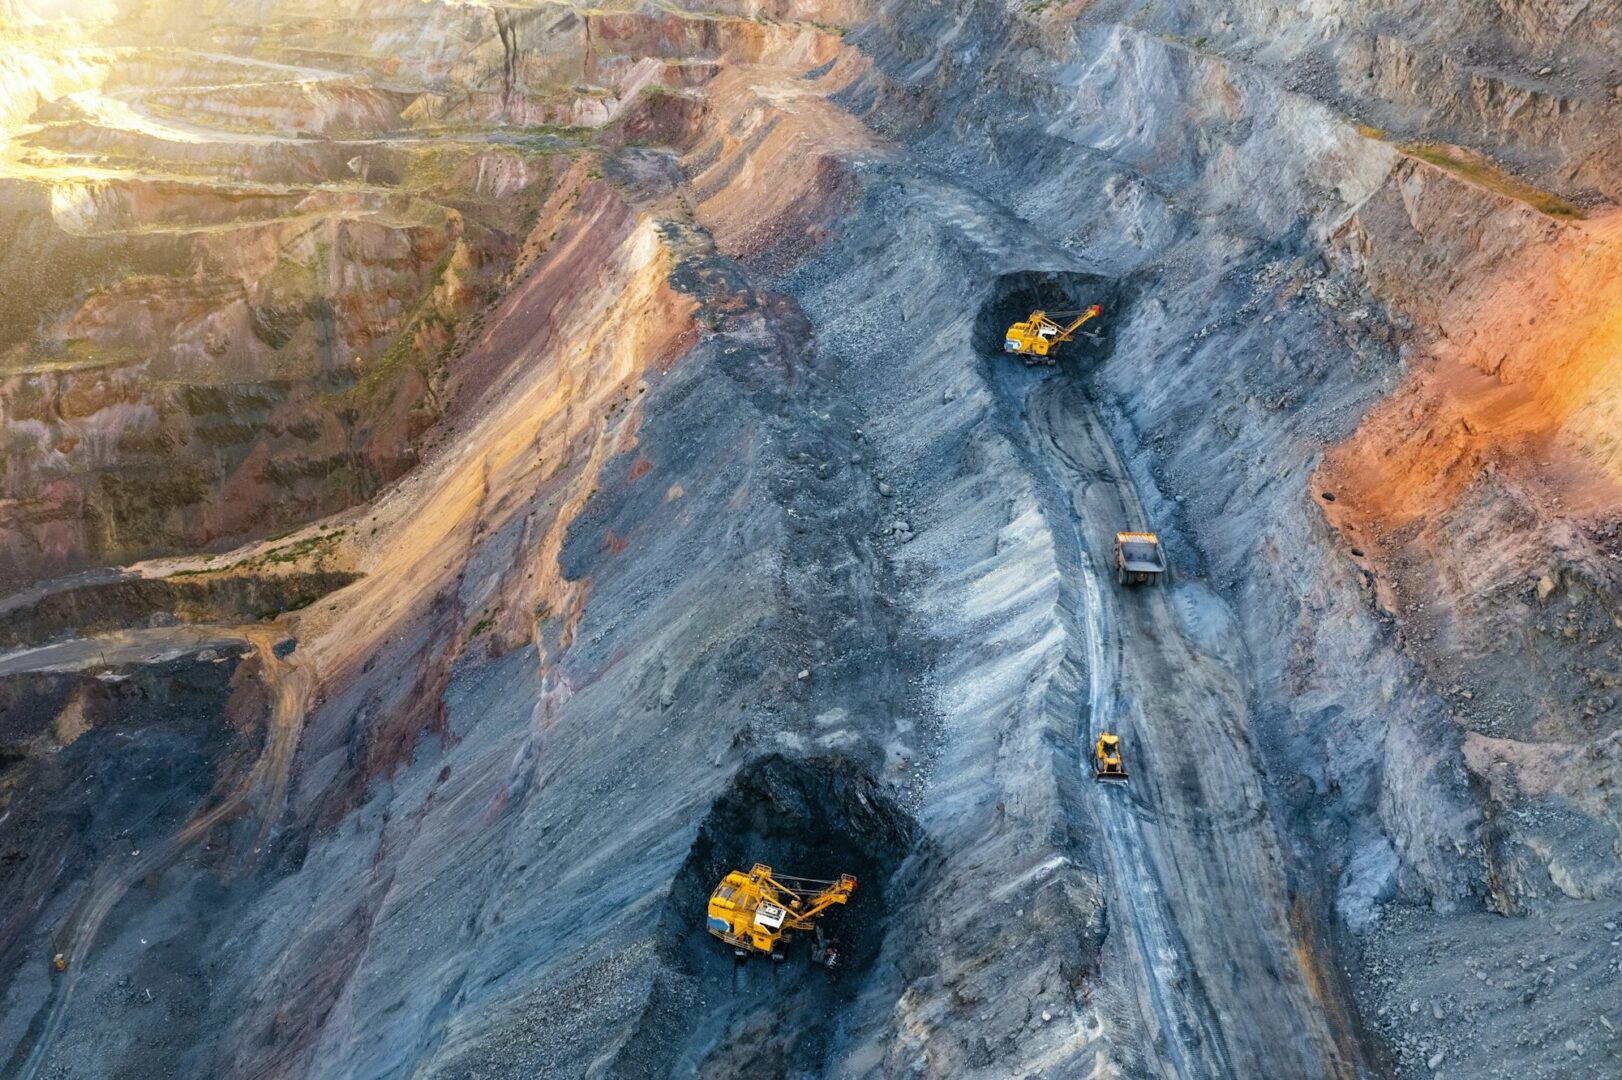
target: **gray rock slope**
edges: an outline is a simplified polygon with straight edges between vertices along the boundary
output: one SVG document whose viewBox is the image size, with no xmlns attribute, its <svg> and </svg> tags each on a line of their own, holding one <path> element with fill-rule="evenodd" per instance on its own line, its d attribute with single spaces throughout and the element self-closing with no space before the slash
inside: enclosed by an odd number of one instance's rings
<svg viewBox="0 0 1622 1080">
<path fill-rule="evenodd" d="M 859 11 L 788 4 L 769 19 L 841 22 L 828 53 L 726 59 L 677 147 L 625 145 L 602 166 L 621 241 L 657 250 L 690 329 L 675 363 L 615 366 L 649 335 L 590 334 L 586 317 L 534 334 L 419 481 L 451 488 L 462 458 L 488 453 L 476 515 L 434 586 L 404 597 L 363 669 L 316 672 L 322 615 L 289 629 L 300 645 L 264 675 L 274 687 L 314 671 L 283 788 L 112 895 L 96 857 L 26 918 L 4 1002 L 0 1052 L 18 1075 L 1243 1077 L 1616 1075 L 1618 872 L 1613 718 L 1513 726 L 1530 683 L 1557 712 L 1580 715 L 1592 682 L 1617 671 L 1615 570 L 1567 517 L 1503 513 L 1515 494 L 1489 485 L 1435 524 L 1436 603 L 1494 631 L 1522 618 L 1581 623 L 1581 634 L 1450 642 L 1383 599 L 1384 574 L 1331 519 L 1320 467 L 1427 359 L 1423 293 L 1478 256 L 1486 220 L 1541 234 L 1616 195 L 1614 21 L 1584 4 L 1496 4 L 1460 15 L 1417 4 L 934 4 L 905 1 Z M 841 968 L 736 963 L 701 927 L 702 900 L 724 870 L 759 859 L 806 874 L 856 873 L 857 898 L 834 918 L 847 955 Z M 535 434 L 535 467 L 515 473 L 477 433 L 534 371 L 559 372 L 592 416 Z M 1106 316 L 1054 369 L 1028 369 L 999 353 L 1002 328 L 1028 310 L 1099 302 Z M 1577 747 L 1598 794 L 1494 770 L 1485 737 Z M 1108 562 L 1115 529 L 1149 526 L 1164 537 L 1173 568 L 1165 588 L 1118 592 Z M 623 264 L 581 256 L 574 286 L 616 321 L 644 320 Z M 1103 789 L 1085 767 L 1089 740 L 1106 728 L 1124 736 L 1132 784 Z M 62 927 L 91 927 L 71 983 L 44 971 Z M 520 327 L 545 289 L 518 284 L 490 317 Z M 1502 681 L 1500 720 L 1454 688 Z M 1449 562 L 1486 553 L 1502 576 L 1484 584 Z M 241 691 L 240 712 L 277 731 L 275 706 Z M 1466 228 L 1426 233 L 1423 214 L 1440 203 Z M 1535 588 L 1554 536 L 1566 540 L 1548 589 Z M 1495 172 L 1461 172 L 1464 151 L 1492 156 Z"/>
</svg>

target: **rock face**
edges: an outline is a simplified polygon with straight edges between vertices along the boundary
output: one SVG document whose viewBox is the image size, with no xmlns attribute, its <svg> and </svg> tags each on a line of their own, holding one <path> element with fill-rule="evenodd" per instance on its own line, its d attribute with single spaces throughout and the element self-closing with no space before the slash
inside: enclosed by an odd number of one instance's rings
<svg viewBox="0 0 1622 1080">
<path fill-rule="evenodd" d="M 1055 4 L 486 5 L 277 1 L 58 10 L 40 2 L 5 8 L 0 336 L 0 866 L 0 1055 L 7 1075 L 432 1076 L 1604 1076 L 1614 1073 L 1622 818 L 1617 802 L 1619 447 L 1617 25 L 1590 4 Z M 828 924 L 845 946 L 839 966 L 740 964 L 702 929 L 702 901 L 725 870 L 755 862 L 861 884 Z M 1098 302 L 1105 315 L 1046 369 L 1000 352 L 1009 322 Z M 1116 530 L 1155 528 L 1172 561 L 1164 586 L 1118 589 L 1110 569 Z M 1106 729 L 1123 737 L 1130 784 L 1093 784 L 1089 746 Z"/>
</svg>

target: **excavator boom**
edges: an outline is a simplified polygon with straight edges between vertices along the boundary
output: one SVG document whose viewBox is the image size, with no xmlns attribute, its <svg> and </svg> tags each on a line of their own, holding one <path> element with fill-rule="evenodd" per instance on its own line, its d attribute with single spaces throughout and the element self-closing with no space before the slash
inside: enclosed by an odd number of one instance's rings
<svg viewBox="0 0 1622 1080">
<path fill-rule="evenodd" d="M 849 875 L 842 875 L 838 881 L 832 883 L 821 892 L 810 898 L 804 910 L 800 911 L 795 920 L 800 928 L 809 928 L 812 920 L 836 904 L 845 904 L 856 885 L 856 879 Z"/>
<path fill-rule="evenodd" d="M 1087 322 L 1101 314 L 1101 306 L 1094 305 L 1084 311 L 1071 323 L 1061 331 L 1054 343 L 1069 340 L 1078 329 Z"/>
</svg>

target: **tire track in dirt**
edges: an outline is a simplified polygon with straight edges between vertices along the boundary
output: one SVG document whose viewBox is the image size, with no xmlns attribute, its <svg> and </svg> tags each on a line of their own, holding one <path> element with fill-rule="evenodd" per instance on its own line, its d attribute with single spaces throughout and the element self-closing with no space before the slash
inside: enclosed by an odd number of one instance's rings
<svg viewBox="0 0 1622 1080">
<path fill-rule="evenodd" d="M 1242 674 L 1192 645 L 1179 625 L 1169 585 L 1118 592 L 1100 587 L 1117 529 L 1152 527 L 1110 440 L 1101 430 L 1079 384 L 1062 375 L 1046 379 L 1029 393 L 1026 409 L 1030 433 L 1057 489 L 1054 528 L 1062 542 L 1077 544 L 1076 558 L 1062 561 L 1073 581 L 1088 684 L 1086 713 L 1078 718 L 1077 740 L 1085 757 L 1099 729 L 1121 733 L 1132 778 L 1129 787 L 1101 789 L 1093 802 L 1115 892 L 1111 909 L 1129 936 L 1144 973 L 1138 991 L 1142 1010 L 1157 1032 L 1155 1049 L 1167 1074 L 1181 1077 L 1348 1076 L 1355 1072 L 1313 992 L 1311 973 L 1302 970 L 1285 887 L 1285 869 L 1261 788 L 1261 769 L 1249 736 Z"/>
<path fill-rule="evenodd" d="M 1109 902 L 1110 934 L 1126 942 L 1123 957 L 1133 968 L 1111 975 L 1126 998 L 1121 1004 L 1123 1024 L 1141 1023 L 1149 1041 L 1112 1039 L 1115 1056 L 1132 1071 L 1149 1075 L 1199 1078 L 1235 1075 L 1224 1046 L 1222 1029 L 1210 1002 L 1191 984 L 1188 951 L 1162 895 L 1152 884 L 1158 875 L 1145 861 L 1140 821 L 1134 814 L 1121 812 L 1119 791 L 1110 790 L 1086 801 L 1092 833 L 1099 838 L 1111 891 Z M 1122 660 L 1123 638 L 1098 632 L 1105 601 L 1090 567 L 1084 517 L 1078 511 L 1076 495 L 1092 485 L 1113 483 L 1101 461 L 1086 464 L 1049 436 L 1057 376 L 1035 382 L 1001 358 L 992 362 L 990 377 L 1010 415 L 1005 416 L 1006 430 L 1025 457 L 1054 539 L 1054 550 L 1061 577 L 1059 611 L 1075 666 L 1084 669 L 1083 686 L 1069 706 L 1075 713 L 1062 719 L 1075 725 L 1077 744 L 1084 756 L 1090 745 L 1090 717 L 1108 715 Z M 1076 761 L 1083 775 L 1089 771 L 1085 760 Z"/>
</svg>

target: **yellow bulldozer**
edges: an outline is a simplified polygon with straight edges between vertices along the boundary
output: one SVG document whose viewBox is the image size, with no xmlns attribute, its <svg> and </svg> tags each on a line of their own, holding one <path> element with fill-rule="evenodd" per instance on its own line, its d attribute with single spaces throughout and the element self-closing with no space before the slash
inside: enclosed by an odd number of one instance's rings
<svg viewBox="0 0 1622 1080">
<path fill-rule="evenodd" d="M 782 960 L 781 942 L 790 932 L 812 930 L 815 919 L 835 905 L 844 905 L 856 888 L 856 879 L 847 873 L 832 881 L 797 878 L 775 874 L 770 866 L 756 863 L 749 872 L 734 870 L 726 874 L 708 899 L 707 926 L 710 933 L 733 946 L 739 958 L 758 953 Z M 831 965 L 831 959 L 818 961 Z"/>
<path fill-rule="evenodd" d="M 1096 304 L 1084 310 L 1064 312 L 1033 311 L 1026 321 L 1013 323 L 1006 332 L 1004 348 L 1007 353 L 1023 356 L 1028 364 L 1055 363 L 1054 351 L 1060 345 L 1070 340 L 1083 325 L 1101 314 L 1101 306 Z M 1075 319 L 1064 326 L 1054 320 L 1072 317 Z"/>
<path fill-rule="evenodd" d="M 1095 779 L 1101 782 L 1125 783 L 1129 779 L 1122 760 L 1119 737 L 1106 731 L 1099 735 L 1094 748 L 1093 769 Z"/>
</svg>

